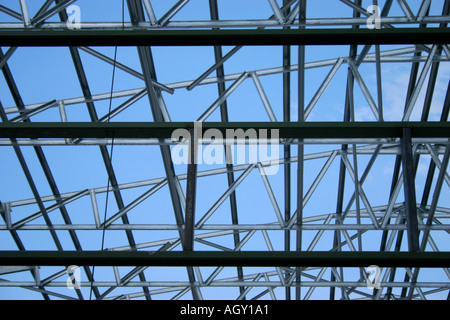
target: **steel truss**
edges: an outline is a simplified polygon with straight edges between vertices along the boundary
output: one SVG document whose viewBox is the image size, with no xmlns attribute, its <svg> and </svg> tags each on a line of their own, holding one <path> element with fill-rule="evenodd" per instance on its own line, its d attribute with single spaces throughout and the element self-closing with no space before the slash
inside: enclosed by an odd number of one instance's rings
<svg viewBox="0 0 450 320">
<path fill-rule="evenodd" d="M 0 234 L 4 240 L 0 248 L 0 290 L 4 292 L 17 288 L 38 294 L 33 298 L 56 299 L 447 299 L 450 295 L 449 244 L 450 216 L 448 163 L 450 154 L 450 100 L 448 28 L 450 1 L 348 1 L 335 1 L 330 15 L 325 9 L 308 16 L 315 4 L 301 0 L 270 0 L 257 3 L 268 8 L 268 18 L 220 19 L 229 12 L 228 1 L 202 1 L 209 19 L 188 18 L 190 1 L 180 0 L 162 9 L 152 0 L 124 0 L 123 21 L 102 22 L 102 12 L 88 12 L 99 17 L 98 21 L 81 21 L 79 30 L 68 30 L 68 6 L 76 4 L 86 16 L 90 4 L 72 0 L 42 0 L 39 7 L 31 7 L 31 1 L 19 0 L 16 7 L 0 5 L 0 66 L 3 73 L 0 112 L 0 152 L 14 154 L 14 161 L 2 161 L 2 171 L 21 169 L 24 177 L 17 186 L 11 181 L 2 181 L 10 197 L 0 197 Z M 277 130 L 280 156 L 269 160 L 233 162 L 210 166 L 192 161 L 181 167 L 175 164 L 170 151 L 185 141 L 190 159 L 215 143 L 213 138 L 179 140 L 171 135 L 178 128 L 193 134 L 197 124 L 202 123 L 202 136 L 211 128 L 225 135 L 228 130 Z M 54 50 L 64 47 L 74 69 L 73 79 L 82 94 L 62 97 L 56 91 L 48 100 L 22 98 L 27 85 L 16 81 L 23 53 L 36 47 Z M 98 146 L 108 183 L 84 181 L 82 188 L 69 186 L 57 178 L 66 150 L 78 150 L 82 162 L 94 164 L 97 160 L 91 149 Z M 164 63 L 154 56 L 155 46 L 176 51 L 188 47 L 212 48 L 215 55 L 188 59 L 189 65 L 197 61 L 196 77 L 183 79 L 156 70 Z M 156 174 L 124 177 L 124 166 L 112 154 L 123 149 L 156 154 L 145 166 L 158 168 Z M 232 62 L 250 47 L 277 49 L 276 65 L 261 67 Z M 91 80 L 90 68 L 113 67 L 113 78 L 130 77 L 142 85 L 99 91 L 97 81 L 110 85 L 111 77 Z M 397 64 L 408 68 L 406 91 L 396 93 L 396 99 L 389 99 L 385 89 L 394 83 L 397 75 L 384 72 Z M 222 140 L 223 156 L 229 160 L 235 143 L 243 143 L 246 147 L 266 141 L 257 135 L 255 141 Z M 125 62 L 102 49 L 136 46 L 135 56 Z M 69 264 L 81 267 L 80 288 L 68 290 Z M 380 288 L 369 288 L 366 268 L 373 264 L 380 268 Z M 372 4 L 380 5 L 379 29 L 367 29 L 367 22 L 374 17 L 365 8 Z M 60 160 L 51 162 L 53 147 L 60 151 Z M 88 110 L 83 121 L 72 115 Z M 171 102 L 181 92 L 183 104 Z M 333 16 L 334 10 L 346 12 L 346 16 Z M 256 90 L 251 99 L 241 93 Z M 339 119 L 327 117 L 338 109 Z M 108 195 L 116 200 L 108 209 Z M 63 171 L 78 170 L 72 163 Z M 199 98 L 198 92 L 209 100 L 206 104 Z M 336 94 L 336 81 L 343 84 Z M 267 173 L 276 166 L 275 176 Z M 27 186 L 31 193 L 21 193 Z"/>
</svg>

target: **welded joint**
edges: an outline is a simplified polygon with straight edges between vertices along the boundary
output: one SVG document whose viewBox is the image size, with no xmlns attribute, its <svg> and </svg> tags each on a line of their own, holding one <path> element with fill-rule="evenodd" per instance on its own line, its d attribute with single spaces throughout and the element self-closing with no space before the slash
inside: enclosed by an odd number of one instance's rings
<svg viewBox="0 0 450 320">
<path fill-rule="evenodd" d="M 350 176 L 355 184 L 355 194 L 357 189 L 358 190 L 359 196 L 365 205 L 374 226 L 377 230 L 381 228 L 377 220 L 372 208 L 364 191 L 361 185 L 361 182 L 357 180 L 357 179 L 354 168 L 352 166 L 347 156 L 345 151 L 341 151 L 341 157 L 344 163 L 344 164 L 349 172 Z"/>
<path fill-rule="evenodd" d="M 286 221 L 283 219 L 281 211 L 276 200 L 276 198 L 273 192 L 273 190 L 268 179 L 264 169 L 262 165 L 258 161 L 257 166 L 258 168 L 262 179 L 269 197 L 278 220 L 282 228 L 286 227 Z"/>
<path fill-rule="evenodd" d="M 450 59 L 450 47 L 447 43 L 446 45 L 442 45 L 443 48 L 446 54 L 448 59 Z"/>
<path fill-rule="evenodd" d="M 0 69 L 2 69 L 6 64 L 9 58 L 10 58 L 17 48 L 18 47 L 10 47 L 0 60 Z"/>
<path fill-rule="evenodd" d="M 300 1 L 296 2 L 294 6 L 291 11 L 286 18 L 286 19 L 285 23 L 289 25 L 294 23 L 295 19 L 299 13 L 300 9 Z"/>
<path fill-rule="evenodd" d="M 0 213 L 4 218 L 7 228 L 10 229 L 12 224 L 11 221 L 11 214 L 10 216 L 11 211 L 11 207 L 10 203 L 2 203 L 0 200 Z"/>
<path fill-rule="evenodd" d="M 48 10 L 33 18 L 32 18 L 30 22 L 32 27 L 37 27 L 45 22 L 46 19 L 48 19 L 54 15 L 55 15 L 76 1 L 77 0 L 64 0 L 61 2 L 56 4 L 55 6 Z"/>
<path fill-rule="evenodd" d="M 227 99 L 229 95 L 231 95 L 242 82 L 248 77 L 249 77 L 249 72 L 245 71 L 241 73 L 241 74 L 231 85 L 231 86 L 224 91 L 214 102 L 211 106 L 207 108 L 205 112 L 197 119 L 197 121 L 202 122 L 206 120 L 223 102 Z"/>
<path fill-rule="evenodd" d="M 430 144 L 425 144 L 426 148 L 429 152 L 433 161 L 439 170 L 441 170 L 442 164 L 442 163 L 434 149 Z M 444 178 L 448 186 L 450 187 L 450 177 L 447 172 L 444 172 Z"/>
<path fill-rule="evenodd" d="M 365 9 L 358 5 L 348 0 L 339 0 L 343 3 L 347 5 L 361 14 L 367 16 L 369 16 L 369 13 Z"/>
<path fill-rule="evenodd" d="M 328 74 L 316 92 L 306 108 L 304 116 L 305 120 L 307 119 L 315 106 L 335 75 L 344 61 L 347 63 L 348 59 L 341 57 L 337 59 L 336 60 L 336 61 Z"/>
<path fill-rule="evenodd" d="M 160 26 L 153 9 L 150 1 L 148 0 L 143 0 L 143 3 L 149 19 L 151 25 L 154 26 Z"/>
<path fill-rule="evenodd" d="M 169 23 L 171 18 L 180 10 L 181 10 L 184 5 L 186 5 L 189 0 L 179 0 L 173 7 L 166 12 L 166 14 L 158 20 L 157 24 L 161 26 L 165 26 Z"/>
<path fill-rule="evenodd" d="M 38 107 L 27 111 L 9 120 L 11 122 L 18 122 L 26 120 L 35 115 L 59 104 L 56 100 L 52 100 L 51 102 L 45 103 Z"/>
<path fill-rule="evenodd" d="M 431 68 L 432 63 L 437 51 L 437 45 L 433 45 L 433 46 L 426 61 L 416 85 L 410 98 L 403 117 L 402 121 L 409 121 L 409 119 L 413 111 L 415 105 L 417 101 L 421 90 L 428 74 Z"/>
<path fill-rule="evenodd" d="M 251 172 L 256 166 L 256 164 L 250 164 L 245 170 L 230 186 L 225 192 L 216 202 L 204 215 L 197 223 L 195 227 L 200 229 L 209 218 L 225 200 L 228 197 Z"/>
<path fill-rule="evenodd" d="M 402 10 L 405 14 L 409 21 L 416 21 L 417 18 L 414 15 L 409 6 L 405 0 L 397 0 Z"/>
<path fill-rule="evenodd" d="M 117 266 L 113 266 L 113 269 L 116 282 L 116 285 L 119 286 L 121 285 L 121 280 L 119 271 Z"/>
<path fill-rule="evenodd" d="M 275 0 L 268 0 L 272 9 L 274 13 L 275 17 L 280 25 L 285 25 L 286 23 L 286 19 L 280 8 Z"/>
<path fill-rule="evenodd" d="M 19 0 L 20 7 L 22 15 L 22 19 L 25 27 L 30 27 L 31 25 L 31 19 L 29 13 L 27 2 L 26 0 Z"/>
<path fill-rule="evenodd" d="M 416 21 L 420 21 L 419 22 L 423 20 L 425 16 L 427 11 L 429 8 L 431 4 L 431 0 L 423 0 L 422 4 L 416 17 Z"/>
<path fill-rule="evenodd" d="M 351 71 L 359 85 L 363 93 L 363 94 L 367 101 L 377 121 L 379 121 L 379 114 L 378 107 L 375 102 L 362 77 L 352 59 L 347 59 L 347 62 Z"/>
<path fill-rule="evenodd" d="M 253 80 L 253 81 L 261 99 L 268 115 L 271 122 L 277 122 L 277 119 L 274 113 L 266 94 L 261 82 L 256 72 L 257 71 L 250 71 L 249 74 Z"/>
</svg>

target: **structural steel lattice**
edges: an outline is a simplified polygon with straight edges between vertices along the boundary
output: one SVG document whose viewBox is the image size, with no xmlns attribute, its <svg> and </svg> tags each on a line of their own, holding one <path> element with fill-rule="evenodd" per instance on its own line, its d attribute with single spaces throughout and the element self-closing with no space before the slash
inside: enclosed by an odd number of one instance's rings
<svg viewBox="0 0 450 320">
<path fill-rule="evenodd" d="M 448 299 L 450 295 L 450 223 L 450 178 L 447 170 L 450 150 L 450 91 L 449 0 L 321 1 L 292 0 L 244 1 L 215 0 L 169 1 L 145 0 L 109 1 L 105 2 L 74 0 L 17 1 L 0 4 L 0 65 L 3 76 L 0 85 L 0 157 L 3 182 L 0 197 L 0 297 L 47 299 Z M 182 128 L 193 134 L 197 123 L 202 123 L 202 134 L 213 128 L 224 134 L 230 129 L 278 131 L 279 157 L 270 161 L 174 164 L 172 152 L 181 140 L 171 139 L 174 131 Z M 204 152 L 215 141 L 188 139 L 189 160 L 198 151 Z M 373 264 L 380 268 L 380 288 L 369 287 L 367 268 Z M 79 28 L 71 27 L 73 4 L 81 11 Z M 80 282 L 72 284 L 68 266 L 79 266 Z M 223 142 L 220 148 L 228 160 L 234 146 Z M 371 4 L 380 7 L 379 17 L 367 10 Z M 68 71 L 58 71 L 60 58 Z M 379 28 L 370 29 L 368 22 L 379 24 Z M 277 174 L 266 174 L 277 165 Z M 250 152 L 251 140 L 244 147 Z"/>
</svg>

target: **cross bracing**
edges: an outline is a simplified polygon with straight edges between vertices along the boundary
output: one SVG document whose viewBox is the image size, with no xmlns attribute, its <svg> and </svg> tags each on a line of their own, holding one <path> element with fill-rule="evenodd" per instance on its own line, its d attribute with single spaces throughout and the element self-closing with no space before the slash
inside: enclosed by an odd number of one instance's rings
<svg viewBox="0 0 450 320">
<path fill-rule="evenodd" d="M 449 144 L 448 114 L 450 105 L 449 70 L 450 49 L 448 43 L 449 1 L 248 1 L 108 1 L 109 9 L 89 1 L 19 1 L 0 5 L 0 65 L 2 69 L 0 140 L 3 182 L 1 200 L 0 292 L 19 295 L 25 292 L 38 299 L 445 299 L 449 294 L 448 246 L 450 209 L 448 164 Z M 213 139 L 203 136 L 197 147 L 203 157 L 201 164 L 177 164 L 172 151 L 183 142 L 170 136 L 176 128 L 192 131 L 199 122 L 206 129 L 217 129 L 226 138 L 226 129 L 279 129 L 277 158 L 251 160 L 251 137 L 247 137 L 245 161 L 238 161 L 237 139 L 224 139 L 218 148 Z M 158 265 L 150 260 L 130 265 L 122 261 L 155 251 L 177 258 L 193 253 L 192 263 Z M 67 267 L 71 257 L 81 272 L 80 288 L 69 291 Z M 100 251 L 116 253 L 114 265 L 106 265 L 100 254 L 89 262 L 77 260 L 77 255 Z M 380 289 L 368 288 L 366 266 L 381 266 Z M 379 29 L 369 29 L 367 22 L 375 17 L 366 8 L 375 3 L 379 8 Z M 73 16 L 71 5 L 77 5 L 81 13 L 79 29 L 69 29 Z M 26 259 L 26 266 L 8 264 L 10 250 Z M 224 159 L 234 155 L 232 162 L 208 163 L 205 158 L 220 159 L 211 149 Z M 363 255 L 374 262 L 347 265 L 345 261 L 356 261 Z M 197 259 L 207 253 L 215 263 L 206 264 Z M 380 258 L 386 253 L 396 256 L 386 265 Z M 273 265 L 255 263 L 265 256 Z M 420 259 L 421 251 L 435 255 Z M 328 262 L 312 259 L 323 254 Z M 47 253 L 57 258 L 49 264 Z M 254 143 L 265 142 L 258 134 Z M 292 264 L 275 259 L 279 255 Z M 191 139 L 184 150 L 190 151 Z"/>
</svg>

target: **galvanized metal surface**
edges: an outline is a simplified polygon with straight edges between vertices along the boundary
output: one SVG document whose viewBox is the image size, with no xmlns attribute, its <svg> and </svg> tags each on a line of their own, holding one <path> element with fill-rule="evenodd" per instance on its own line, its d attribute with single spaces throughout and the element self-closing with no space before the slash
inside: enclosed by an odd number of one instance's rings
<svg viewBox="0 0 450 320">
<path fill-rule="evenodd" d="M 450 127 L 448 121 L 450 106 L 448 29 L 450 1 L 380 1 L 379 18 L 370 13 L 362 0 L 333 2 L 333 8 L 316 8 L 317 3 L 292 0 L 259 2 L 246 12 L 244 4 L 230 10 L 225 2 L 204 1 L 205 19 L 192 14 L 190 1 L 183 0 L 164 5 L 150 0 L 129 0 L 114 9 L 115 18 L 105 19 L 107 12 L 88 12 L 99 19 L 80 21 L 80 30 L 70 30 L 70 6 L 79 4 L 84 16 L 90 8 L 75 0 L 22 1 L 0 6 L 0 67 L 2 71 L 0 115 L 0 154 L 4 153 L 3 174 L 19 171 L 18 186 L 4 178 L 0 206 L 0 256 L 2 292 L 21 288 L 38 298 L 87 299 L 215 299 L 219 288 L 226 299 L 385 299 L 446 299 L 449 293 L 449 200 L 450 177 L 448 173 Z M 170 155 L 177 142 L 171 139 L 175 129 L 193 130 L 201 121 L 202 134 L 214 128 L 225 137 L 227 130 L 278 130 L 281 151 L 277 160 L 239 163 L 228 162 L 208 167 L 204 163 L 178 168 Z M 70 66 L 73 91 L 58 92 L 60 78 L 44 81 L 54 70 L 56 59 L 35 76 L 32 70 L 49 62 L 41 57 L 25 76 L 18 70 L 27 63 L 26 53 L 45 49 L 49 56 L 55 50 Z M 78 263 L 81 268 L 80 288 L 62 293 L 55 288 L 67 286 L 67 265 Z M 366 268 L 370 265 L 380 266 L 380 289 L 368 289 Z M 79 165 L 91 166 L 105 175 L 100 183 L 95 172 L 80 185 L 75 177 L 86 173 Z M 220 142 L 225 159 L 232 156 L 235 138 Z M 199 67 L 186 78 L 181 78 L 180 60 Z M 204 139 L 197 145 L 199 153 L 214 145 L 213 139 Z M 114 73 L 95 77 L 96 68 L 106 66 Z M 193 49 L 211 53 L 193 58 L 187 50 Z M 126 56 L 115 55 L 128 46 L 136 51 Z M 54 87 L 51 96 L 30 91 L 29 86 L 45 92 Z M 398 65 L 407 66 L 409 73 L 395 74 Z M 64 156 L 79 152 L 78 164 Z M 172 69 L 163 64 L 162 53 L 168 55 Z M 176 271 L 161 272 L 161 266 L 176 266 Z M 252 16 L 254 10 L 267 13 L 266 18 Z M 405 92 L 396 92 L 391 88 L 405 84 Z M 271 63 L 248 63 L 263 57 Z M 268 142 L 259 136 L 248 144 Z M 255 47 L 259 52 L 239 61 Z M 369 29 L 369 21 L 379 24 L 380 29 Z M 270 175 L 276 161 L 278 174 Z M 85 113 L 83 122 L 73 115 Z M 92 146 L 100 153 L 93 157 Z M 108 195 L 115 201 L 108 206 Z M 141 156 L 150 150 L 152 157 Z"/>
</svg>

